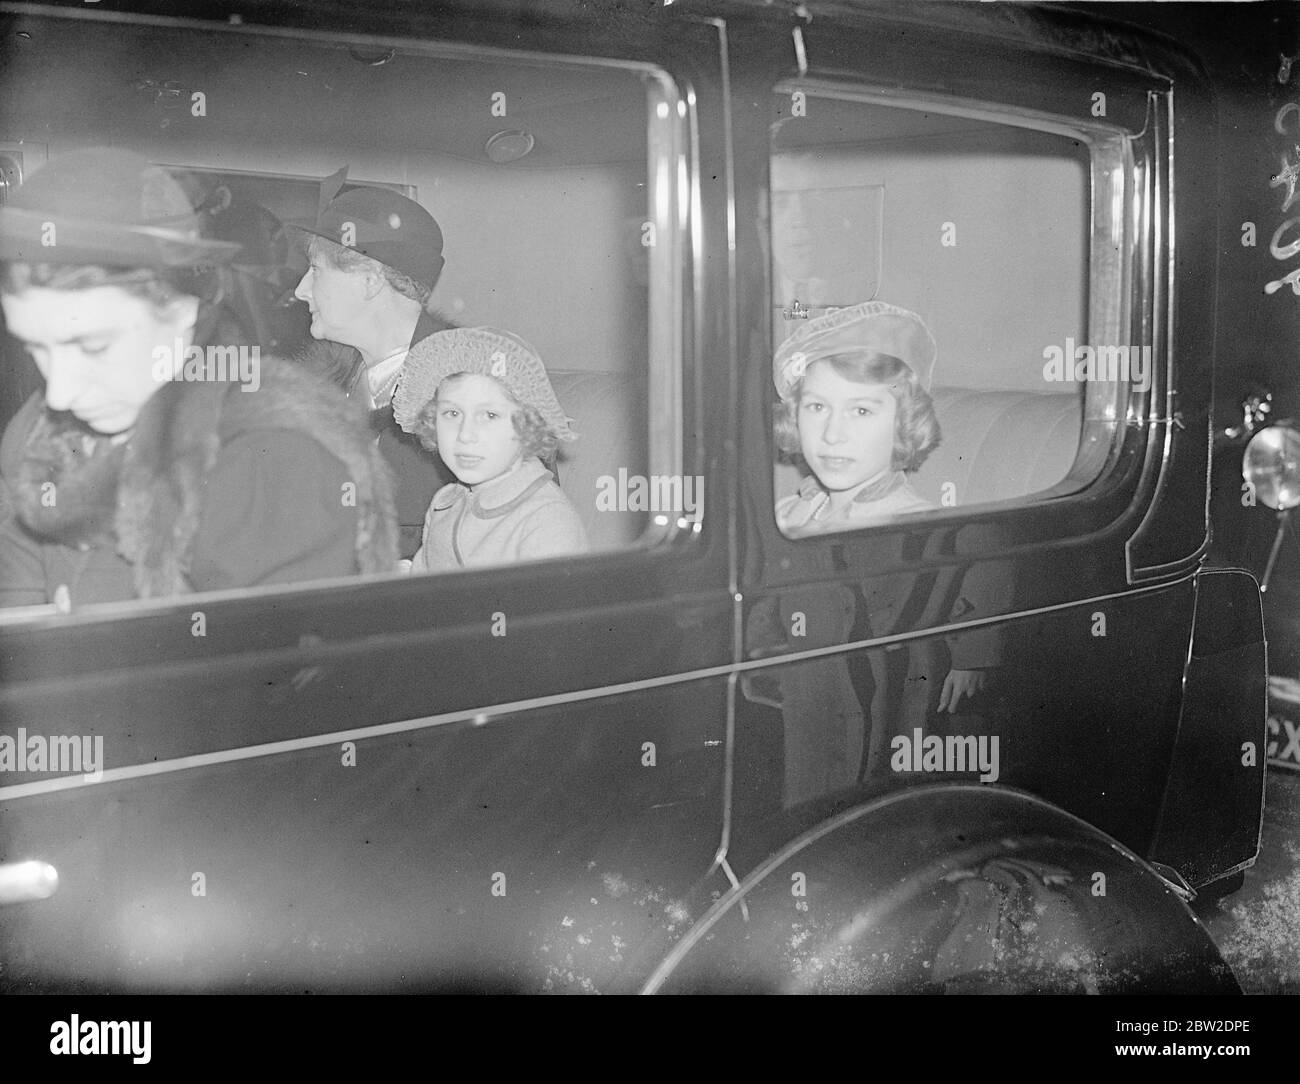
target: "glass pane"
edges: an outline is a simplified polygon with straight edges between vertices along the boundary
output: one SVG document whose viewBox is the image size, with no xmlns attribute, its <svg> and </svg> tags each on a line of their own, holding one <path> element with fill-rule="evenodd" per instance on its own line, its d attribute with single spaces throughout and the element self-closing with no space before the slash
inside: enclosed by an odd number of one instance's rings
<svg viewBox="0 0 1300 1084">
<path fill-rule="evenodd" d="M 232 401 L 248 407 L 260 399 L 253 358 L 302 358 L 373 412 L 395 406 L 394 387 L 415 388 L 408 361 L 384 368 L 439 329 L 488 326 L 530 345 L 578 439 L 537 453 L 575 513 L 590 552 L 620 548 L 677 529 L 679 515 L 662 515 L 647 490 L 655 476 L 679 475 L 681 459 L 681 238 L 686 236 L 686 111 L 668 77 L 650 68 L 438 45 L 380 48 L 321 37 L 292 38 L 226 28 L 219 32 L 88 19 L 25 16 L 7 21 L 0 58 L 0 198 L 13 200 L 11 179 L 32 177 L 76 152 L 105 145 L 132 152 L 170 173 L 206 235 L 238 249 L 203 302 L 204 349 L 225 351 L 240 364 L 196 379 L 221 376 L 251 392 Z M 437 221 L 445 263 L 420 311 L 403 308 L 416 330 L 374 319 L 361 330 L 344 302 L 305 285 L 310 237 L 329 202 L 377 190 L 412 201 Z M 418 548 L 431 498 L 445 486 L 483 481 L 457 472 L 457 461 L 419 447 L 428 434 L 389 421 L 378 446 L 397 479 L 396 503 L 403 558 Z M 346 543 L 330 559 L 291 566 L 277 559 L 179 585 L 201 591 L 328 579 L 364 569 Z M 109 539 L 83 579 L 68 583 L 73 607 L 132 598 L 132 570 Z M 21 343 L 6 335 L 1 405 L 6 423 L 45 386 Z M 222 540 L 224 550 L 293 548 L 295 527 L 273 508 L 253 508 L 246 518 L 254 536 Z M 10 605 L 50 602 L 48 544 L 0 575 L 28 576 Z M 568 549 L 534 553 L 508 544 L 489 563 L 570 555 Z M 257 480 L 278 476 L 275 452 L 255 465 Z M 371 259 L 365 240 L 324 237 Z M 205 566 L 186 551 L 178 559 L 191 571 Z M 373 264 L 330 267 L 353 277 Z M 32 541 L 23 524 L 9 520 L 17 538 Z M 401 215 L 388 216 L 389 227 L 402 231 Z"/>
<path fill-rule="evenodd" d="M 1088 143 L 1069 135 L 916 105 L 907 108 L 799 83 L 775 91 L 771 135 L 771 310 L 778 390 L 777 516 L 786 532 L 798 536 L 885 520 L 897 514 L 1010 500 L 1051 491 L 1071 475 L 1084 427 L 1085 377 L 1106 374 L 1063 362 L 1089 345 L 1094 156 Z M 1117 417 L 1113 407 L 1097 413 L 1099 425 Z M 1096 211 L 1108 228 L 1110 204 Z"/>
</svg>

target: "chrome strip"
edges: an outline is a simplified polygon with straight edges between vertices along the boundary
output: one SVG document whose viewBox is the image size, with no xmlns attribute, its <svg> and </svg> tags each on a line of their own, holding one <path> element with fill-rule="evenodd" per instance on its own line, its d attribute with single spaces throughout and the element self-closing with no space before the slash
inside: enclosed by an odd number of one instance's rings
<svg viewBox="0 0 1300 1084">
<path fill-rule="evenodd" d="M 1136 587 L 1129 590 L 1053 604 L 1024 611 L 818 648 L 785 655 L 744 661 L 583 690 L 563 692 L 480 708 L 463 710 L 275 742 L 103 770 L 100 779 L 92 782 L 81 776 L 66 776 L 51 780 L 0 787 L 0 800 L 8 800 L 148 776 L 330 745 L 347 740 L 361 740 L 463 722 L 483 725 L 502 716 L 716 678 L 733 677 L 747 672 L 806 661 L 844 653 L 893 645 L 1072 609 L 1162 591 L 1195 579 L 1194 570 L 1180 579 Z"/>
<path fill-rule="evenodd" d="M 435 59 L 453 58 L 482 59 L 485 53 L 499 60 L 533 60 L 564 63 L 580 67 L 595 67 L 637 71 L 656 77 L 667 74 L 653 62 L 511 48 L 503 46 L 439 40 L 434 44 L 424 37 L 335 31 L 279 26 L 251 21 L 228 23 L 199 18 L 59 7 L 38 4 L 0 3 L 0 13 L 81 22 L 100 22 L 158 29 L 179 29 L 294 40 L 310 44 L 319 43 L 350 48 L 362 45 L 401 49 L 409 54 Z"/>
<path fill-rule="evenodd" d="M 736 214 L 729 43 L 726 20 L 710 18 L 709 23 L 717 28 L 722 106 L 727 252 L 727 276 L 726 280 L 728 389 L 733 410 L 739 401 L 738 367 L 735 361 L 735 347 L 738 337 L 738 317 L 736 293 Z M 739 588 L 740 562 L 739 551 L 740 515 L 737 475 L 726 489 L 728 589 L 733 598 L 732 631 L 732 661 L 737 664 L 744 660 L 743 596 Z M 714 861 L 735 883 L 726 859 L 731 837 L 735 772 L 735 733 L 738 675 L 734 670 L 727 683 L 726 706 L 722 822 Z M 702 242 L 695 251 L 696 341 L 695 367 L 698 375 L 703 359 L 701 346 L 704 279 L 704 256 Z M 698 202 L 700 157 L 697 146 L 695 156 L 695 194 Z M 696 236 L 701 240 L 702 218 L 697 201 Z M 734 459 L 734 440 L 729 442 Z"/>
<path fill-rule="evenodd" d="M 1159 340 L 1163 339 L 1165 384 L 1164 395 L 1164 418 L 1151 420 L 1164 423 L 1164 436 L 1155 493 L 1140 522 L 1125 544 L 1125 562 L 1130 583 L 1160 577 L 1170 565 L 1193 560 L 1209 550 L 1210 543 L 1210 484 L 1213 472 L 1214 456 L 1211 448 L 1207 453 L 1205 496 L 1202 511 L 1202 540 L 1194 554 L 1158 565 L 1137 565 L 1132 549 L 1133 541 L 1149 531 L 1160 502 L 1159 496 L 1166 488 L 1174 437 L 1174 424 L 1178 424 L 1175 382 L 1175 310 L 1178 292 L 1174 188 L 1175 182 L 1175 125 L 1173 91 L 1164 91 L 1163 108 L 1152 108 L 1155 145 L 1152 156 L 1150 213 L 1152 237 L 1150 297 L 1153 339 L 1157 344 L 1154 354 L 1160 356 Z M 1213 430 L 1213 402 L 1212 398 L 1206 424 Z M 1215 380 L 1215 359 L 1211 357 L 1211 382 Z M 1164 261 L 1159 258 L 1162 243 L 1168 249 Z M 1158 156 L 1164 161 L 1163 177 L 1156 161 Z M 1209 349 L 1213 352 L 1212 333 Z"/>
<path fill-rule="evenodd" d="M 1131 137 L 1134 133 L 1118 125 L 1090 120 L 1063 119 L 1059 114 L 1048 113 L 1025 106 L 938 93 L 911 88 L 892 88 L 870 83 L 847 82 L 835 77 L 813 75 L 806 77 L 787 77 L 776 83 L 772 92 L 784 93 L 792 89 L 806 89 L 840 99 L 892 107 L 924 110 L 1012 127 L 1022 127 L 1076 139 L 1091 145 L 1104 140 Z"/>
</svg>

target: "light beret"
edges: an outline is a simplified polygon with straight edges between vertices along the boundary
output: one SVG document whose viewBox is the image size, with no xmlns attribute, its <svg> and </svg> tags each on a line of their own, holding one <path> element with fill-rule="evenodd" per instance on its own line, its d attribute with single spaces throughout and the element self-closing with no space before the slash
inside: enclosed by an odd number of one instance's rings
<svg viewBox="0 0 1300 1084">
<path fill-rule="evenodd" d="M 773 378 L 780 397 L 788 400 L 810 363 L 834 355 L 867 351 L 890 355 L 898 358 L 911 368 L 923 388 L 929 389 L 937 351 L 935 341 L 917 313 L 884 302 L 872 301 L 844 308 L 810 320 L 777 348 L 773 365 Z"/>
</svg>

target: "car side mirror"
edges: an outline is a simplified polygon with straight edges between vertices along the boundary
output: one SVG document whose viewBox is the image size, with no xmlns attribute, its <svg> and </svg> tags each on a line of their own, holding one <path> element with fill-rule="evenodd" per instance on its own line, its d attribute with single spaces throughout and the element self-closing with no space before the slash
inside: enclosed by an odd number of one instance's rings
<svg viewBox="0 0 1300 1084">
<path fill-rule="evenodd" d="M 1243 477 L 1250 486 L 1256 501 L 1279 511 L 1286 511 L 1300 504 L 1300 432 L 1287 420 L 1254 433 L 1246 447 L 1243 459 Z"/>
<path fill-rule="evenodd" d="M 1300 504 L 1300 432 L 1289 419 L 1254 433 L 1247 445 L 1243 459 L 1242 474 L 1256 501 L 1278 511 L 1278 527 L 1260 586 L 1261 593 L 1266 592 L 1290 517 L 1290 510 Z"/>
</svg>

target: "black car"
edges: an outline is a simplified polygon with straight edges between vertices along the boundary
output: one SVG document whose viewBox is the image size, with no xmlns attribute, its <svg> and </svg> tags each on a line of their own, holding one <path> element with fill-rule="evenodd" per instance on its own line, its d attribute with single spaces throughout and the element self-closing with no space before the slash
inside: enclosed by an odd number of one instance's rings
<svg viewBox="0 0 1300 1084">
<path fill-rule="evenodd" d="M 122 603 L 0 611 L 1 988 L 13 991 L 1234 991 L 1236 983 L 1186 901 L 1229 890 L 1257 853 L 1267 735 L 1265 642 L 1256 577 L 1207 558 L 1216 341 L 1220 222 L 1214 85 L 1172 41 L 1061 8 L 704 2 L 661 6 L 393 5 L 350 2 L 223 5 L 0 6 L 0 151 L 18 174 L 77 146 L 121 145 L 225 193 L 257 223 L 310 218 L 327 175 L 398 189 L 438 217 L 449 262 L 434 299 L 453 321 L 509 328 L 536 345 L 580 438 L 558 463 L 559 483 L 582 516 L 593 550 L 581 556 L 427 576 L 382 575 Z M 822 493 L 815 463 L 777 446 L 773 358 L 805 325 L 874 301 L 919 314 L 937 347 L 928 393 L 943 439 L 909 480 L 914 510 L 794 529 L 785 511 Z M 246 238 L 244 320 L 278 348 L 307 335 L 290 293 L 302 267 L 269 227 Z M 4 370 L 10 412 L 38 385 L 16 360 Z"/>
</svg>

